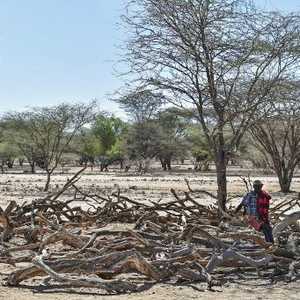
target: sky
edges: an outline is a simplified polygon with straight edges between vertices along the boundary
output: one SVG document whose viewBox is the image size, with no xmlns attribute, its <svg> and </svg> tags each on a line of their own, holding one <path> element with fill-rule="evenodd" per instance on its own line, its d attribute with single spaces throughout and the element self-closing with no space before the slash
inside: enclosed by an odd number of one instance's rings
<svg viewBox="0 0 300 300">
<path fill-rule="evenodd" d="M 122 114 L 115 103 L 108 100 L 110 94 L 118 90 L 123 84 L 116 74 L 117 62 L 122 52 L 120 47 L 126 34 L 120 30 L 118 23 L 124 8 L 124 0 L 0 0 L 0 113 L 12 110 L 21 110 L 27 107 L 36 106 L 55 105 L 62 102 L 87 102 L 94 98 L 98 99 L 100 109 L 106 110 L 116 114 Z M 256 0 L 257 4 L 266 9 L 282 9 L 288 11 L 300 10 L 300 0 Z"/>
</svg>

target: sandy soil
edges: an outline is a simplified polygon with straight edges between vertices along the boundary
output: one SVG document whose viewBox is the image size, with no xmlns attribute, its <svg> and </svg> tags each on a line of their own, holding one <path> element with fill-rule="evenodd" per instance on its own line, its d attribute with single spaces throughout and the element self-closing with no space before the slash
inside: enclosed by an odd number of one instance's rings
<svg viewBox="0 0 300 300">
<path fill-rule="evenodd" d="M 146 300 L 163 299 L 167 300 L 176 299 L 269 299 L 277 300 L 282 299 L 300 299 L 300 287 L 299 282 L 270 284 L 267 280 L 263 281 L 251 280 L 245 282 L 238 273 L 234 276 L 223 286 L 212 291 L 205 290 L 205 284 L 194 284 L 190 286 L 170 285 L 156 285 L 142 293 L 126 295 L 103 295 L 100 290 L 66 289 L 61 288 L 46 290 L 41 287 L 37 289 L 32 281 L 19 288 L 9 288 L 4 286 L 4 279 L 12 267 L 0 265 L 0 299 L 19 300 L 36 299 L 55 300 L 53 299 L 75 300 L 84 299 L 88 300 L 93 299 L 113 300 L 117 299 L 136 300 L 141 299 Z M 167 173 L 157 172 L 151 175 L 138 176 L 133 174 L 124 175 L 123 173 L 106 173 L 100 174 L 95 171 L 86 171 L 78 184 L 81 188 L 99 193 L 103 193 L 115 188 L 117 183 L 121 188 L 122 192 L 126 193 L 129 197 L 145 201 L 149 199 L 156 200 L 160 199 L 165 200 L 171 199 L 170 188 L 178 190 L 187 190 L 184 178 L 188 178 L 192 186 L 214 192 L 216 188 L 216 179 L 214 174 L 199 175 L 192 172 L 183 174 L 179 172 Z M 46 194 L 42 191 L 45 179 L 43 174 L 5 174 L 0 176 L 0 206 L 4 208 L 11 199 L 20 203 L 41 197 Z M 265 188 L 272 193 L 274 203 L 287 197 L 292 197 L 296 194 L 286 196 L 277 192 L 279 188 L 277 178 L 270 176 L 258 176 L 251 179 L 260 178 L 265 184 Z M 230 194 L 238 194 L 242 195 L 245 191 L 245 187 L 241 179 L 237 176 L 228 176 L 228 189 Z M 52 191 L 60 188 L 72 174 L 58 174 L 54 176 L 51 186 Z M 300 178 L 295 178 L 292 189 L 296 191 L 300 191 Z M 240 197 L 233 200 L 232 205 L 236 205 Z M 213 200 L 204 198 L 205 203 Z"/>
<path fill-rule="evenodd" d="M 223 300 L 227 299 L 234 300 L 238 299 L 249 300 L 265 300 L 269 299 L 276 300 L 300 300 L 300 290 L 299 283 L 287 284 L 269 285 L 265 283 L 258 283 L 256 281 L 247 283 L 243 282 L 233 282 L 222 288 L 211 291 L 204 290 L 204 286 L 199 285 L 195 285 L 187 287 L 180 286 L 160 285 L 156 286 L 148 291 L 137 294 L 123 295 L 104 295 L 98 292 L 88 291 L 84 291 L 68 289 L 68 292 L 59 290 L 51 290 L 51 292 L 33 291 L 29 288 L 13 288 L 0 287 L 0 299 L 19 300 L 42 300 L 55 300 L 59 299 L 70 300 L 79 300 L 83 299 L 88 300 L 120 300 L 156 300 L 160 299 L 169 300 L 205 299 L 210 300 Z"/>
</svg>

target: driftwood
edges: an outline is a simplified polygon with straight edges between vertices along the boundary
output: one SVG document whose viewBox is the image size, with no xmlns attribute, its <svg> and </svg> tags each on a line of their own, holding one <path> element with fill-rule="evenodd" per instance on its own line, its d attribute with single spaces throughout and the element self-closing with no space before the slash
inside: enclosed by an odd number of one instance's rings
<svg viewBox="0 0 300 300">
<path fill-rule="evenodd" d="M 89 287 L 98 288 L 106 290 L 110 292 L 119 292 L 134 291 L 138 291 L 138 287 L 131 283 L 125 281 L 117 280 L 103 280 L 98 278 L 94 278 L 74 276 L 69 276 L 65 274 L 59 274 L 54 271 L 48 266 L 44 263 L 41 256 L 36 256 L 32 261 L 34 265 L 41 269 L 46 273 L 51 276 L 52 279 L 59 282 L 68 283 L 72 286 L 81 287 Z"/>
<path fill-rule="evenodd" d="M 171 190 L 175 200 L 169 201 L 141 201 L 133 200 L 122 194 L 119 188 L 109 195 L 90 194 L 75 185 L 82 170 L 79 171 L 58 192 L 22 205 L 12 202 L 5 208 L 0 209 L 0 263 L 13 265 L 15 269 L 9 275 L 5 282 L 10 286 L 15 286 L 38 277 L 42 283 L 51 287 L 51 281 L 74 287 L 87 287 L 98 288 L 110 293 L 138 292 L 159 282 L 172 282 L 176 280 L 191 282 L 206 282 L 208 288 L 222 283 L 228 274 L 232 274 L 240 269 L 256 271 L 264 270 L 271 279 L 297 280 L 300 267 L 300 250 L 286 248 L 282 243 L 270 244 L 265 242 L 261 233 L 253 232 L 244 221 L 232 216 L 230 211 L 219 213 L 217 204 L 208 206 L 203 204 L 200 197 L 203 193 L 214 198 L 214 195 L 203 190 L 193 190 L 187 180 L 188 191 L 182 192 Z M 288 226 L 300 218 L 298 212 L 277 223 L 274 229 L 275 237 L 287 229 L 292 233 L 288 237 L 297 245 L 299 235 Z M 283 212 L 295 202 L 285 201 L 271 211 L 272 220 L 280 220 Z M 113 230 L 114 223 L 124 223 L 124 229 Z M 280 267 L 282 271 L 278 277 L 274 270 Z M 132 281 L 130 274 L 134 274 L 139 280 Z M 28 263 L 28 267 L 20 267 L 19 263 Z M 67 200 L 60 200 L 62 194 Z M 117 278 L 122 274 L 122 279 Z"/>
<path fill-rule="evenodd" d="M 276 237 L 288 226 L 292 224 L 293 224 L 299 220 L 300 220 L 300 212 L 295 212 L 285 217 L 284 220 L 283 220 L 277 224 L 276 225 L 274 228 L 273 233 Z"/>
</svg>

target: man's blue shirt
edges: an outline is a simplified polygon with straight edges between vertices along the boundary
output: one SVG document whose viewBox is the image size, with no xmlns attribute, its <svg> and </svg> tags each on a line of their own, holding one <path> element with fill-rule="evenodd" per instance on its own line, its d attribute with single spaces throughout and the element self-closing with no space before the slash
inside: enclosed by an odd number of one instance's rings
<svg viewBox="0 0 300 300">
<path fill-rule="evenodd" d="M 257 216 L 257 195 L 254 191 L 250 191 L 252 192 L 247 193 L 243 198 L 242 202 L 246 209 L 248 215 Z"/>
</svg>

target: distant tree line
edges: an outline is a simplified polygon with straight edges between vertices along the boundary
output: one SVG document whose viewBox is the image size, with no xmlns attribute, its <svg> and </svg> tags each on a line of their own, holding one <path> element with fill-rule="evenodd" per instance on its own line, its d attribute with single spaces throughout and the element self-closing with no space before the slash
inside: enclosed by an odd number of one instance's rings
<svg viewBox="0 0 300 300">
<path fill-rule="evenodd" d="M 163 107 L 163 101 L 154 108 L 152 104 L 148 105 L 156 95 L 148 94 L 146 98 L 143 91 L 132 96 L 138 103 L 133 106 L 123 98 L 118 99 L 119 104 L 129 113 L 131 119 L 127 122 L 105 112 L 97 113 L 97 104 L 94 102 L 86 104 L 61 104 L 49 107 L 35 107 L 22 112 L 12 112 L 4 113 L 0 120 L 0 165 L 2 173 L 18 164 L 23 167 L 26 162 L 26 172 L 35 173 L 37 167 L 45 172 L 47 176 L 44 190 L 48 191 L 51 180 L 51 176 L 58 167 L 62 167 L 68 164 L 72 165 L 76 162 L 83 166 L 99 166 L 100 171 L 106 171 L 111 164 L 119 164 L 121 169 L 128 171 L 133 166 L 140 172 L 148 172 L 151 159 L 155 159 L 159 161 L 163 170 L 171 170 L 174 159 L 181 160 L 191 157 L 197 162 L 197 169 L 200 160 L 210 161 L 208 152 L 198 135 L 194 134 L 196 128 L 193 123 L 189 113 L 185 115 L 178 112 L 177 108 Z"/>
<path fill-rule="evenodd" d="M 117 164 L 126 172 L 131 168 L 141 172 L 149 172 L 150 162 L 154 160 L 160 162 L 162 170 L 171 171 L 174 160 L 183 161 L 188 158 L 194 162 L 194 171 L 208 171 L 210 165 L 214 160 L 213 152 L 195 118 L 193 108 L 183 110 L 175 106 L 166 106 L 162 96 L 151 91 L 139 89 L 124 96 L 118 97 L 115 101 L 128 113 L 129 119 L 127 123 L 119 118 L 104 112 L 97 113 L 97 106 L 96 102 L 85 104 L 62 104 L 52 107 L 33 108 L 22 112 L 10 112 L 2 115 L 0 122 L 0 165 L 3 174 L 5 168 L 13 168 L 16 163 L 22 166 L 26 163 L 31 173 L 35 173 L 37 166 L 46 173 L 47 177 L 44 190 L 48 191 L 52 173 L 60 166 L 79 164 L 83 166 L 99 167 L 100 171 L 106 171 L 111 164 Z M 295 171 L 300 161 L 300 109 L 299 105 L 300 87 L 299 82 L 287 82 L 283 85 L 279 86 L 272 96 L 274 105 L 261 113 L 261 117 L 248 127 L 237 149 L 228 154 L 228 162 L 237 163 L 244 161 L 251 161 L 254 168 L 272 170 L 278 177 L 282 192 L 289 192 Z M 229 129 L 225 137 L 226 141 L 232 139 L 233 134 Z M 213 130 L 213 123 L 208 129 Z"/>
</svg>

